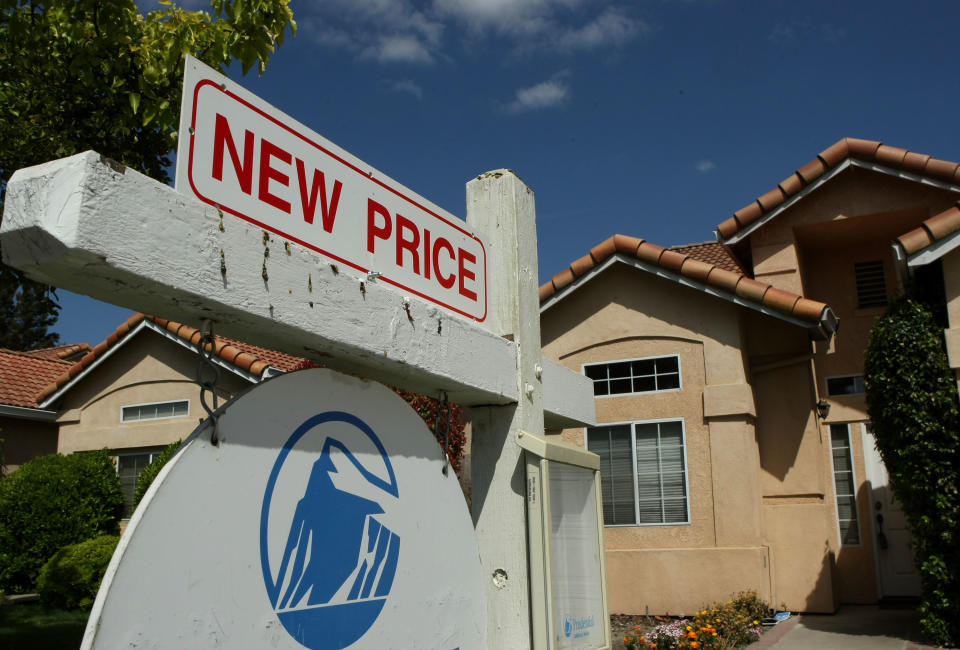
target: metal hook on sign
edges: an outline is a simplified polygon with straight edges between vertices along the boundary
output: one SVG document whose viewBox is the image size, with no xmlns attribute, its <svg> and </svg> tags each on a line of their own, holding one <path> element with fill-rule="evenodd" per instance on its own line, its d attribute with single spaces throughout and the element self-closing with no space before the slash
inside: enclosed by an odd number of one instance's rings
<svg viewBox="0 0 960 650">
<path fill-rule="evenodd" d="M 201 386 L 200 401 L 202 406 L 212 423 L 211 444 L 217 446 L 219 441 L 218 428 L 218 417 L 216 413 L 218 406 L 218 400 L 217 387 L 220 376 L 219 367 L 213 362 L 216 346 L 216 341 L 211 320 L 207 319 L 203 323 L 201 335 L 196 344 L 200 359 L 196 370 L 197 382 Z M 212 393 L 212 407 L 208 405 L 206 397 L 208 392 Z"/>
</svg>

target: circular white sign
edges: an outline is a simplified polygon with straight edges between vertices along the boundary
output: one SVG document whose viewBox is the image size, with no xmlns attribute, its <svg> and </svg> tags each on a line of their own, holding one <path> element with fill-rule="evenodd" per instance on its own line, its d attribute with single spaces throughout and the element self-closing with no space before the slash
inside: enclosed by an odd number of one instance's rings
<svg viewBox="0 0 960 650">
<path fill-rule="evenodd" d="M 478 552 L 471 521 L 455 473 L 442 474 L 443 452 L 421 419 L 397 394 L 382 385 L 320 368 L 283 375 L 259 385 L 220 409 L 218 447 L 210 444 L 210 428 L 201 425 L 159 475 L 133 517 L 109 567 L 88 624 L 82 648 L 348 648 L 485 648 L 486 612 Z"/>
</svg>

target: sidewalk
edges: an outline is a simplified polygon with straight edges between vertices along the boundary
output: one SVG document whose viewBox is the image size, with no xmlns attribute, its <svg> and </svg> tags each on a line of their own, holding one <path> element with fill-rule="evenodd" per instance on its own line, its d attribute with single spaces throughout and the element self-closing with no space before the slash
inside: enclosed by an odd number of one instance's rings
<svg viewBox="0 0 960 650">
<path fill-rule="evenodd" d="M 795 616 L 769 630 L 752 648 L 758 650 L 774 649 L 780 650 L 932 650 L 931 646 L 922 645 L 916 613 L 912 608 L 883 608 L 876 606 L 843 606 L 837 614 L 807 614 Z"/>
</svg>

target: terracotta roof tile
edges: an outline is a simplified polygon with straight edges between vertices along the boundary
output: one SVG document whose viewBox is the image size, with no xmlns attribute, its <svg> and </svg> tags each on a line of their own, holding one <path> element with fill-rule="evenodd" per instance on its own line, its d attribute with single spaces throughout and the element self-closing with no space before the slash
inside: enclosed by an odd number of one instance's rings
<svg viewBox="0 0 960 650">
<path fill-rule="evenodd" d="M 671 250 L 687 255 L 695 259 L 738 274 L 746 275 L 745 270 L 730 248 L 717 241 L 672 246 Z"/>
<path fill-rule="evenodd" d="M 87 343 L 81 343 L 79 344 L 70 344 L 47 348 L 25 351 L 22 353 L 30 356 L 52 360 L 65 360 L 69 362 L 71 358 L 90 351 L 93 348 Z"/>
<path fill-rule="evenodd" d="M 41 394 L 44 388 L 71 367 L 71 362 L 48 358 L 50 349 L 24 352 L 0 349 L 0 404 L 28 408 L 38 408 Z"/>
<path fill-rule="evenodd" d="M 194 345 L 203 334 L 196 328 L 177 322 L 136 313 L 109 335 L 106 340 L 94 347 L 81 359 L 74 364 L 58 362 L 58 372 L 47 378 L 36 395 L 36 404 L 41 402 L 52 395 L 91 365 L 105 353 L 121 341 L 144 320 L 149 320 L 174 335 Z M 291 371 L 300 365 L 305 359 L 273 350 L 217 335 L 214 349 L 217 356 L 226 362 L 259 377 L 269 367 L 274 367 L 284 371 Z M 2 403 L 2 387 L 0 387 L 0 403 Z"/>
<path fill-rule="evenodd" d="M 828 171 L 850 158 L 877 163 L 941 181 L 960 183 L 960 164 L 932 158 L 928 155 L 882 144 L 878 141 L 850 138 L 843 138 L 832 145 L 760 198 L 734 213 L 733 217 L 723 221 L 716 228 L 721 241 L 727 240 L 759 219 Z"/>
<path fill-rule="evenodd" d="M 918 227 L 900 236 L 897 240 L 908 255 L 914 254 L 934 243 L 943 239 L 948 236 L 960 231 L 960 200 L 954 206 L 926 220 Z"/>
<path fill-rule="evenodd" d="M 728 248 L 716 242 L 679 246 L 668 249 L 634 238 L 617 235 L 606 240 L 591 250 L 592 269 L 605 260 L 598 253 L 605 253 L 607 258 L 618 253 L 667 270 L 679 277 L 688 278 L 727 292 L 787 316 L 791 316 L 814 325 L 819 323 L 827 305 L 774 287 L 746 276 Z M 584 274 L 575 273 L 572 266 L 540 287 L 539 294 L 541 303 L 555 295 Z M 581 257 L 576 263 L 578 269 L 587 268 Z M 633 253 L 625 252 L 633 250 L 635 240 L 640 242 Z"/>
</svg>

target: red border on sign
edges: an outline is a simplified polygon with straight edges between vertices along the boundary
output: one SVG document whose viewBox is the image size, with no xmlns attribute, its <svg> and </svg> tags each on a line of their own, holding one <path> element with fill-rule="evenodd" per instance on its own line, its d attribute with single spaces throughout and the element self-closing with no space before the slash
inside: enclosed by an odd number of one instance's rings
<svg viewBox="0 0 960 650">
<path fill-rule="evenodd" d="M 283 123 L 276 118 L 229 91 L 213 80 L 204 79 L 197 83 L 193 91 L 193 101 L 187 175 L 190 186 L 195 196 L 205 202 L 259 227 L 331 258 L 366 274 L 370 270 L 354 262 L 344 259 L 321 248 L 261 222 L 250 216 L 208 198 L 198 191 L 193 180 L 194 134 L 196 125 L 197 105 L 197 98 L 202 87 L 209 85 L 258 114 L 329 157 L 422 211 L 432 216 L 477 242 L 483 252 L 483 282 L 484 296 L 483 313 L 480 318 L 473 315 L 410 287 L 385 275 L 380 275 L 378 279 L 410 292 L 426 300 L 481 323 L 487 318 L 487 262 L 486 251 L 481 239 L 463 228 L 415 201 L 401 192 L 364 172 L 352 164 Z"/>
</svg>

